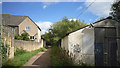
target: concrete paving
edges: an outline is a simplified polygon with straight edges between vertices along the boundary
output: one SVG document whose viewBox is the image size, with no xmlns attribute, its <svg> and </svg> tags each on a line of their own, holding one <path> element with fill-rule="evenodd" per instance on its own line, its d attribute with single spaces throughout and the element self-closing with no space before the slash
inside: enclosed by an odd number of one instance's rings
<svg viewBox="0 0 120 68">
<path fill-rule="evenodd" d="M 52 49 L 49 48 L 47 49 L 42 52 L 40 52 L 31 58 L 28 62 L 24 64 L 21 68 L 50 68 L 51 65 L 50 60 L 50 50 Z"/>
</svg>

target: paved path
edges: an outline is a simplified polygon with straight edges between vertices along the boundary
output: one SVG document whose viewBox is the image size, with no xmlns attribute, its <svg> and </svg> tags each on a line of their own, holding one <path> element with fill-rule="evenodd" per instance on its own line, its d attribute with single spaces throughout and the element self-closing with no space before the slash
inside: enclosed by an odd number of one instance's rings
<svg viewBox="0 0 120 68">
<path fill-rule="evenodd" d="M 31 58 L 28 62 L 23 65 L 24 66 L 20 68 L 50 68 L 51 64 L 50 63 L 50 50 L 52 49 L 49 48 L 47 49 L 42 52 L 40 52 Z"/>
</svg>

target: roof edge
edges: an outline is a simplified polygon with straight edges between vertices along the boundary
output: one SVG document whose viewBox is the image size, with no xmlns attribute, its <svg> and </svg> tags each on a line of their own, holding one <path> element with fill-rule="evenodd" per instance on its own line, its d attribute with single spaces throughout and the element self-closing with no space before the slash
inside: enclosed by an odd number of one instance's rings
<svg viewBox="0 0 120 68">
<path fill-rule="evenodd" d="M 117 22 L 119 21 L 117 21 L 110 16 L 108 17 L 107 17 L 103 19 L 97 21 L 91 24 L 95 24 L 104 20 L 111 19 L 109 20 L 113 20 Z M 76 31 L 84 28 L 88 26 L 90 26 L 90 24 L 87 25 L 83 27 L 73 31 L 68 33 L 64 36 L 60 39 L 62 39 L 67 36 L 71 33 L 75 32 Z"/>
<path fill-rule="evenodd" d="M 35 24 L 40 31 L 41 31 L 40 27 L 28 16 L 25 17 L 27 17 Z"/>
</svg>

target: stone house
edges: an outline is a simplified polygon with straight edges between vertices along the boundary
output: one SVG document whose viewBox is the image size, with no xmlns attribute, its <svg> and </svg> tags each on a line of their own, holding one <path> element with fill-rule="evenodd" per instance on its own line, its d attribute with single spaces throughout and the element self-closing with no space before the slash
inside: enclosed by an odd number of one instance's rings
<svg viewBox="0 0 120 68">
<path fill-rule="evenodd" d="M 41 41 L 41 30 L 38 26 L 31 18 L 27 16 L 15 15 L 6 14 L 2 14 L 2 21 L 3 25 L 5 25 L 11 27 L 15 29 L 15 33 L 19 35 L 21 35 L 23 33 L 28 33 L 29 34 L 29 38 L 32 40 L 36 40 L 34 41 L 39 42 Z"/>
<path fill-rule="evenodd" d="M 109 17 L 105 19 L 103 19 L 101 20 L 86 26 L 75 31 L 69 33 L 61 39 L 61 48 L 65 50 L 72 59 L 73 59 L 74 63 L 79 64 L 83 63 L 88 65 L 91 66 L 116 66 L 119 61 L 120 63 L 120 23 L 118 23 L 118 22 L 114 20 Z"/>
</svg>

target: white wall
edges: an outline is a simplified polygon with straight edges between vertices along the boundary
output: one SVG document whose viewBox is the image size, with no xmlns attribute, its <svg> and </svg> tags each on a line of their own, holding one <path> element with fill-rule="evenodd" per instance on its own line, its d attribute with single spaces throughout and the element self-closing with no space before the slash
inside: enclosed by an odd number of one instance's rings
<svg viewBox="0 0 120 68">
<path fill-rule="evenodd" d="M 38 31 L 38 35 L 36 36 L 38 36 L 37 41 L 40 42 L 41 38 L 41 32 L 37 27 Z"/>
<path fill-rule="evenodd" d="M 64 37 L 61 41 L 62 41 L 61 44 L 62 49 L 66 50 L 67 53 L 68 51 L 68 36 Z"/>
<path fill-rule="evenodd" d="M 70 34 L 69 35 L 69 40 L 68 44 L 69 46 L 69 55 L 73 56 L 74 56 L 74 47 L 75 45 L 79 45 L 80 49 L 82 45 L 82 34 L 84 33 L 81 33 L 83 29 L 82 29 L 80 30 L 79 30 Z M 72 54 L 73 55 L 71 55 L 71 54 Z"/>
<path fill-rule="evenodd" d="M 88 27 L 84 28 L 69 34 L 69 35 L 63 38 L 61 44 L 63 45 L 61 47 L 63 48 L 64 46 L 66 50 L 67 48 L 68 46 L 68 53 L 70 57 L 74 60 L 74 63 L 79 64 L 82 62 L 87 64 L 90 65 L 94 65 L 94 30 L 95 29 L 91 28 L 89 30 Z M 64 45 L 67 44 L 69 46 Z M 66 41 L 64 40 L 69 39 Z M 63 43 L 64 41 L 64 44 Z"/>
<path fill-rule="evenodd" d="M 79 64 L 81 62 L 85 63 L 89 65 L 94 65 L 95 62 L 94 57 L 94 41 L 95 43 L 94 36 L 94 28 L 90 28 L 88 27 L 90 26 L 86 27 L 82 29 L 80 29 L 74 32 L 69 34 L 68 37 L 68 42 L 63 42 L 68 44 L 68 52 L 70 53 L 68 53 L 70 57 L 74 60 L 75 63 Z M 98 23 L 93 24 L 93 26 L 98 27 L 113 27 L 118 26 L 118 23 L 117 25 L 116 21 L 108 19 L 101 21 Z M 119 55 L 120 51 L 120 45 L 118 45 L 118 60 L 120 61 Z M 120 26 L 119 26 L 118 31 L 118 36 L 120 36 L 120 33 L 119 35 L 120 31 L 119 30 Z M 120 44 L 119 42 L 120 40 L 118 40 L 118 44 Z M 63 46 L 64 48 L 64 45 Z"/>
<path fill-rule="evenodd" d="M 82 41 L 83 39 L 82 52 L 82 60 L 83 62 L 88 64 L 89 65 L 94 65 L 94 28 L 89 28 L 85 29 L 81 32 L 85 33 L 83 35 Z"/>
</svg>

